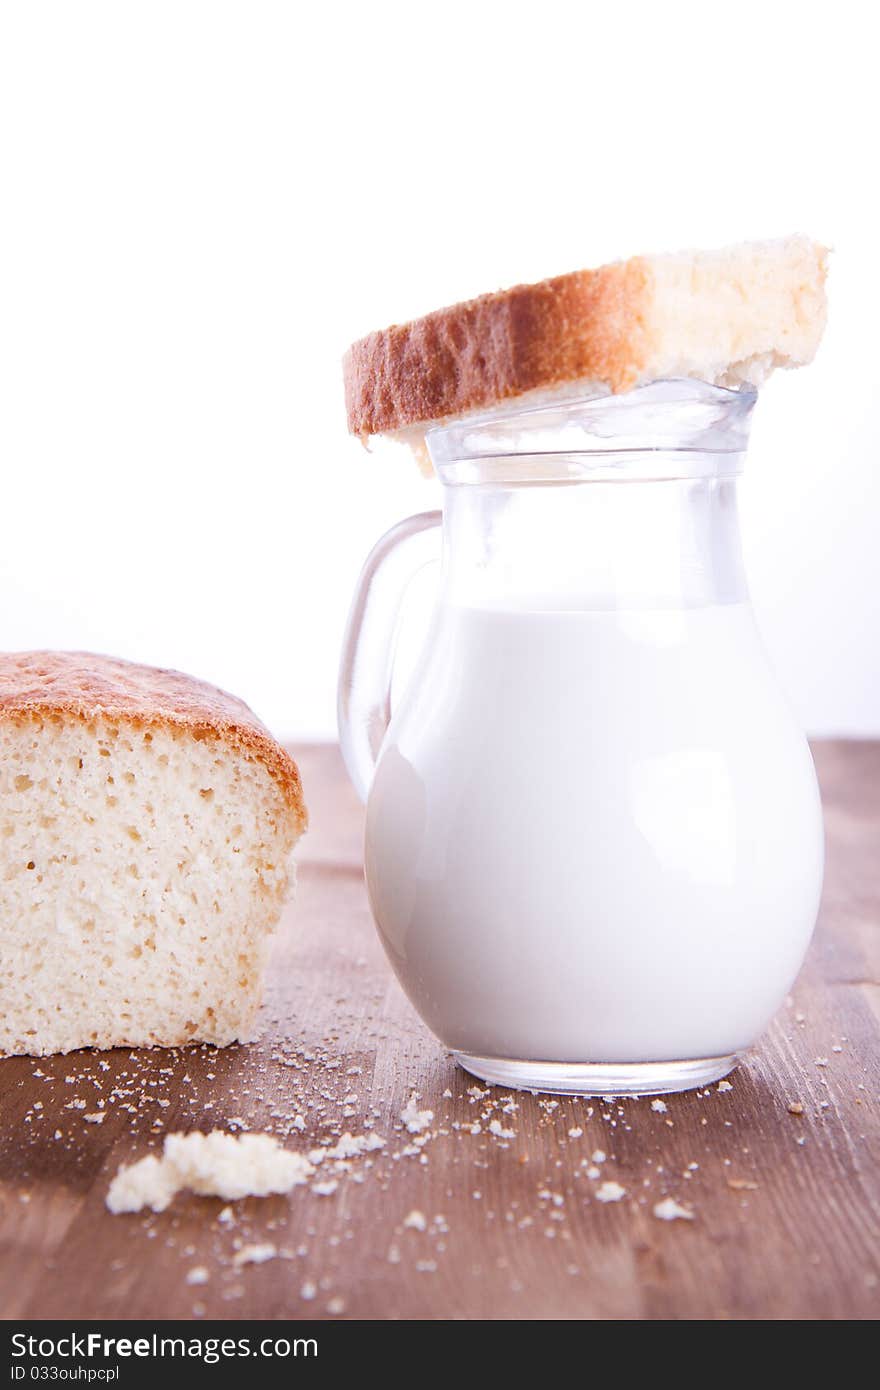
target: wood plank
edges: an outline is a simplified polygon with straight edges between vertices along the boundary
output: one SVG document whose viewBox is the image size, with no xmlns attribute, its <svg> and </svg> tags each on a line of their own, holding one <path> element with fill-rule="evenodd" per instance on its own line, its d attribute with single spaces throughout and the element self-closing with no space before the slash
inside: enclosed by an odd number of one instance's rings
<svg viewBox="0 0 880 1390">
<path fill-rule="evenodd" d="M 646 1100 L 603 1104 L 492 1091 L 481 1098 L 421 1025 L 388 969 L 372 927 L 361 875 L 362 816 L 333 746 L 297 749 L 314 826 L 302 850 L 298 901 L 281 926 L 273 957 L 262 1041 L 249 1047 L 108 1053 L 0 1061 L 0 1306 L 5 1317 L 442 1318 L 868 1318 L 880 1312 L 880 895 L 876 873 L 880 825 L 880 744 L 833 742 L 815 748 L 826 808 L 828 871 L 820 927 L 794 995 L 728 1090 L 669 1097 L 661 1114 Z M 305 1187 L 282 1197 L 236 1203 L 234 1225 L 220 1223 L 221 1201 L 181 1195 L 163 1215 L 112 1217 L 103 1202 L 117 1166 L 159 1144 L 167 1131 L 240 1125 L 282 1134 L 289 1145 L 307 1149 L 371 1125 L 387 1148 L 352 1161 L 350 1171 L 317 1175 L 338 1188 L 324 1197 Z M 421 1149 L 399 1118 L 413 1091 L 434 1115 Z M 622 1201 L 602 1204 L 588 1172 L 595 1149 L 606 1152 L 600 1177 L 627 1188 Z M 693 1209 L 694 1221 L 660 1222 L 651 1210 L 667 1194 Z M 263 1264 L 234 1264 L 238 1249 L 256 1243 L 273 1243 L 279 1254 Z M 208 1282 L 188 1284 L 187 1272 L 202 1266 Z M 492 1118 L 513 1137 L 489 1133 Z"/>
</svg>

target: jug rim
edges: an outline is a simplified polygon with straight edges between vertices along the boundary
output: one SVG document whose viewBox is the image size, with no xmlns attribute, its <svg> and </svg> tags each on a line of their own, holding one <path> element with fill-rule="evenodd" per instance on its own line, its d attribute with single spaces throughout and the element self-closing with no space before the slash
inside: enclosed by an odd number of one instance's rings
<svg viewBox="0 0 880 1390">
<path fill-rule="evenodd" d="M 439 479 L 446 485 L 485 483 L 520 485 L 551 482 L 663 480 L 734 476 L 741 471 L 757 389 L 747 384 L 732 388 L 686 378 L 668 378 L 621 393 L 586 394 L 523 404 L 523 400 L 432 428 L 426 434 L 427 447 Z"/>
</svg>

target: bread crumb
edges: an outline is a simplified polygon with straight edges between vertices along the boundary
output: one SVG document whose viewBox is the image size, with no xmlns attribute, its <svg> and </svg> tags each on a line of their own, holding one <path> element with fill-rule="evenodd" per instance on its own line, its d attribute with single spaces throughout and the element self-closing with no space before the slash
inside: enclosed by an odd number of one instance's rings
<svg viewBox="0 0 880 1390">
<path fill-rule="evenodd" d="M 620 1201 L 626 1194 L 626 1189 L 615 1181 L 604 1181 L 597 1189 L 595 1195 L 600 1202 L 607 1203 Z"/>
<path fill-rule="evenodd" d="M 318 1196 L 329 1196 L 334 1194 L 337 1190 L 339 1185 L 337 1180 L 333 1179 L 325 1181 L 316 1182 L 311 1185 L 311 1191 Z"/>
<path fill-rule="evenodd" d="M 656 1218 L 663 1221 L 684 1220 L 695 1220 L 695 1214 L 689 1209 L 682 1206 L 671 1197 L 667 1197 L 653 1206 L 653 1213 Z"/>
<path fill-rule="evenodd" d="M 789 1113 L 793 1115 L 799 1116 L 804 1114 L 804 1106 L 802 1102 L 798 1100 L 796 1100 L 789 1103 L 787 1107 Z"/>
<path fill-rule="evenodd" d="M 497 1119 L 493 1119 L 489 1125 L 489 1131 L 493 1136 L 504 1139 L 510 1139 L 514 1138 L 516 1132 L 512 1129 L 505 1129 Z"/>
<path fill-rule="evenodd" d="M 105 1111 L 98 1111 L 84 1114 L 83 1117 L 84 1121 L 93 1124 L 100 1124 L 104 1121 L 106 1113 Z"/>
<path fill-rule="evenodd" d="M 317 1291 L 317 1287 L 312 1281 L 307 1281 L 301 1286 L 300 1293 L 300 1298 L 305 1301 L 312 1301 L 316 1297 Z"/>
<path fill-rule="evenodd" d="M 106 1205 L 112 1213 L 136 1212 L 148 1207 L 157 1212 L 165 1210 L 179 1189 L 175 1174 L 171 1167 L 154 1155 L 149 1155 L 132 1165 L 121 1167 L 112 1182 L 106 1198 Z"/>
<path fill-rule="evenodd" d="M 311 1161 L 315 1161 L 315 1153 L 320 1153 L 322 1157 L 337 1160 L 347 1160 L 359 1156 L 365 1152 L 376 1151 L 385 1147 L 385 1140 L 374 1132 L 358 1136 L 354 1136 L 346 1131 L 332 1148 L 314 1151 L 310 1156 Z"/>
<path fill-rule="evenodd" d="M 425 1215 L 419 1210 L 413 1208 L 404 1219 L 403 1224 L 404 1228 L 416 1230 L 423 1233 L 427 1228 L 427 1221 Z"/>
<path fill-rule="evenodd" d="M 346 1308 L 346 1304 L 344 1299 L 340 1297 L 335 1297 L 330 1300 L 326 1306 L 328 1313 L 333 1316 L 338 1316 L 344 1313 Z"/>
<path fill-rule="evenodd" d="M 277 1247 L 271 1242 L 244 1245 L 233 1257 L 233 1263 L 236 1268 L 250 1264 L 262 1264 L 277 1257 Z"/>
<path fill-rule="evenodd" d="M 758 1190 L 759 1184 L 755 1182 L 747 1179 L 727 1178 L 727 1186 L 731 1189 L 736 1191 L 749 1190 Z"/>
<path fill-rule="evenodd" d="M 716 1087 L 717 1091 L 722 1093 L 731 1091 L 733 1088 L 731 1083 L 727 1080 L 721 1080 Z"/>
<path fill-rule="evenodd" d="M 186 1273 L 186 1281 L 187 1285 L 203 1285 L 207 1283 L 210 1277 L 208 1269 L 204 1266 L 194 1266 Z"/>
<path fill-rule="evenodd" d="M 106 1206 L 112 1213 L 135 1212 L 149 1206 L 156 1212 L 165 1210 L 178 1192 L 188 1189 L 200 1195 L 218 1196 L 230 1201 L 246 1196 L 262 1196 L 287 1193 L 295 1186 L 305 1183 L 315 1169 L 304 1155 L 282 1149 L 277 1139 L 267 1134 L 230 1135 L 222 1131 L 208 1133 L 172 1134 L 165 1137 L 162 1159 L 150 1155 L 131 1165 L 121 1167 L 111 1185 L 106 1198 Z"/>
<path fill-rule="evenodd" d="M 433 1110 L 419 1110 L 417 1104 L 419 1096 L 413 1091 L 406 1106 L 400 1114 L 400 1118 L 408 1132 L 415 1134 L 421 1132 L 429 1127 L 434 1117 Z"/>
<path fill-rule="evenodd" d="M 651 1110 L 657 1113 L 663 1114 L 667 1112 L 667 1104 L 660 1098 L 652 1100 L 651 1105 Z"/>
</svg>

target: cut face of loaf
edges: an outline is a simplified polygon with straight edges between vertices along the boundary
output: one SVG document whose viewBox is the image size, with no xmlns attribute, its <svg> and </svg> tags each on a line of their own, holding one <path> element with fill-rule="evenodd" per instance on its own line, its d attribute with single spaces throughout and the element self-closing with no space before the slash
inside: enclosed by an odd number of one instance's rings
<svg viewBox="0 0 880 1390">
<path fill-rule="evenodd" d="M 802 236 L 773 241 L 746 243 L 718 250 L 644 256 L 493 293 L 369 335 L 352 345 L 343 362 L 349 430 L 364 439 L 387 434 L 409 445 L 423 458 L 425 432 L 434 425 L 507 406 L 517 408 L 629 390 L 652 381 L 684 377 L 722 386 L 760 385 L 776 367 L 796 367 L 812 361 L 825 325 L 827 249 Z"/>
<path fill-rule="evenodd" d="M 293 848 L 306 823 L 296 766 L 240 701 L 185 677 L 94 657 L 36 653 L 0 658 L 0 1051 L 38 1055 L 89 1047 L 245 1040 L 252 1034 L 270 936 L 291 881 Z"/>
</svg>

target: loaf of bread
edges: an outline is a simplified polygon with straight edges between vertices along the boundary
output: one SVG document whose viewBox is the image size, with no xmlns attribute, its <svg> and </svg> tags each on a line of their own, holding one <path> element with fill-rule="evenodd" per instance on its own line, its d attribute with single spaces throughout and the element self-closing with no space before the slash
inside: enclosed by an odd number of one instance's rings
<svg viewBox="0 0 880 1390">
<path fill-rule="evenodd" d="M 79 1048 L 244 1040 L 252 1036 L 268 945 L 292 878 L 292 851 L 307 822 L 297 765 L 240 700 L 188 676 L 82 653 L 33 652 L 0 655 L 0 1052 L 39 1055 Z"/>
<path fill-rule="evenodd" d="M 349 429 L 365 441 L 376 435 L 391 435 L 420 452 L 426 430 L 444 421 L 513 403 L 534 406 L 560 398 L 620 392 L 654 380 L 691 377 L 721 386 L 760 385 L 775 367 L 795 367 L 812 361 L 825 324 L 826 249 L 802 236 L 740 245 L 720 250 L 645 256 L 494 293 L 371 334 L 352 345 L 343 362 Z"/>
</svg>

